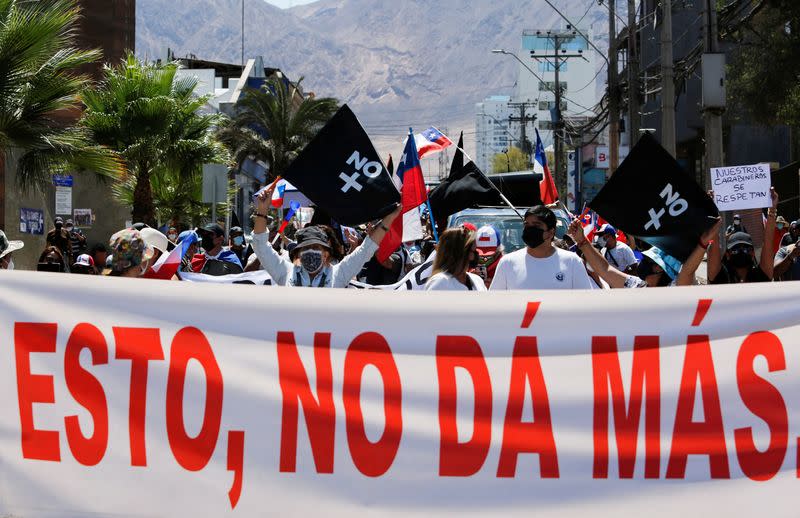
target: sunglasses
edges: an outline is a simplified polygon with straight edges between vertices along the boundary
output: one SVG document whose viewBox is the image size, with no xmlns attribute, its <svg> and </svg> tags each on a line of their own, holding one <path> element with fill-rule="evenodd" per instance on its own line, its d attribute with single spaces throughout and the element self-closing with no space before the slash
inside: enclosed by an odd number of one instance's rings
<svg viewBox="0 0 800 518">
<path fill-rule="evenodd" d="M 749 254 L 753 252 L 753 247 L 749 246 L 737 246 L 730 250 L 731 255 L 732 254 Z"/>
</svg>

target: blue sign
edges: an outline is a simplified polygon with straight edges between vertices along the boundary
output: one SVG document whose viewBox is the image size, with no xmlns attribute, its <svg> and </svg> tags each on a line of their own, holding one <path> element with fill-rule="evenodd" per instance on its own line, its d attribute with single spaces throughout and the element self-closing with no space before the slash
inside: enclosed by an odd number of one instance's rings
<svg viewBox="0 0 800 518">
<path fill-rule="evenodd" d="M 44 214 L 43 210 L 20 208 L 20 218 L 19 229 L 20 233 L 43 235 L 44 233 Z"/>
<path fill-rule="evenodd" d="M 54 175 L 52 176 L 54 186 L 73 187 L 73 175 Z"/>
</svg>

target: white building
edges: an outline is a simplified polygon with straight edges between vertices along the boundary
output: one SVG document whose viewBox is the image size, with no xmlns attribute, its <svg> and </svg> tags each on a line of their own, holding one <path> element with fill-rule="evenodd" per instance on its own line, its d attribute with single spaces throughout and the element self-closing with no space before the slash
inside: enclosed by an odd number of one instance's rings
<svg viewBox="0 0 800 518">
<path fill-rule="evenodd" d="M 567 29 L 539 30 L 527 30 L 523 32 L 521 49 L 519 53 L 520 60 L 537 74 L 538 79 L 524 66 L 520 65 L 517 90 L 515 96 L 516 100 L 524 100 L 533 102 L 528 109 L 537 115 L 536 123 L 530 123 L 527 128 L 528 137 L 535 145 L 534 126 L 539 129 L 544 146 L 549 148 L 553 143 L 552 129 L 555 112 L 555 63 L 553 59 L 543 57 L 555 55 L 556 35 L 560 49 L 559 56 L 579 56 L 559 59 L 559 72 L 562 95 L 562 117 L 589 116 L 594 114 L 590 111 L 598 101 L 596 83 L 599 76 L 596 66 L 596 53 L 580 33 L 593 37 L 590 30 L 576 31 L 568 26 Z M 512 133 L 519 133 L 518 123 L 512 126 Z"/>
<path fill-rule="evenodd" d="M 482 102 L 476 104 L 476 117 L 475 121 L 476 135 L 476 154 L 475 161 L 477 166 L 487 174 L 492 174 L 492 160 L 495 155 L 504 151 L 513 145 L 517 145 L 514 139 L 514 135 L 509 131 L 509 108 L 510 96 L 492 96 L 487 98 Z"/>
</svg>

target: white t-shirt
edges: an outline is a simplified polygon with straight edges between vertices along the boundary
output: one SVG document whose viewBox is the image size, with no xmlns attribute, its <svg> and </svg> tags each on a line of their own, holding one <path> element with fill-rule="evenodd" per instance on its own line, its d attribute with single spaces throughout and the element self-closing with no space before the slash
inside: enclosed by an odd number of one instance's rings
<svg viewBox="0 0 800 518">
<path fill-rule="evenodd" d="M 510 254 L 505 255 L 498 264 L 490 290 L 545 289 L 592 289 L 592 284 L 581 260 L 576 254 L 559 248 L 554 248 L 554 252 L 551 256 L 541 259 L 532 257 L 527 251 L 527 247 Z"/>
<path fill-rule="evenodd" d="M 425 286 L 425 291 L 437 290 L 435 291 L 445 290 L 468 291 L 468 287 L 449 274 L 444 272 L 440 272 L 430 277 Z M 467 275 L 472 284 L 472 291 L 486 291 L 485 283 L 477 274 L 467 273 Z"/>
<path fill-rule="evenodd" d="M 626 243 L 617 242 L 615 247 L 612 249 L 603 248 L 601 253 L 611 266 L 622 272 L 623 272 L 630 266 L 637 263 L 635 256 L 631 248 Z"/>
</svg>

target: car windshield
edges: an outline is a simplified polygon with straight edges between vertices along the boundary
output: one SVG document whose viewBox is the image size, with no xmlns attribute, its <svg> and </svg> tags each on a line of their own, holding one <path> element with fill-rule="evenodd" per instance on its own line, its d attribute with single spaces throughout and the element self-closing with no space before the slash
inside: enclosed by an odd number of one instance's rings
<svg viewBox="0 0 800 518">
<path fill-rule="evenodd" d="M 458 216 L 455 221 L 456 226 L 469 222 L 479 228 L 486 225 L 491 225 L 499 232 L 502 244 L 506 253 L 516 251 L 524 246 L 522 239 L 523 221 L 518 217 L 511 218 L 503 215 L 466 215 L 462 216 Z"/>
<path fill-rule="evenodd" d="M 501 243 L 505 249 L 505 253 L 509 253 L 520 249 L 525 246 L 522 240 L 523 220 L 518 217 L 505 214 L 460 214 L 455 217 L 453 226 L 463 225 L 465 223 L 471 223 L 477 228 L 487 225 L 491 225 L 500 233 Z M 558 224 L 556 231 L 556 237 L 560 239 L 564 236 L 569 220 L 557 211 Z"/>
</svg>

